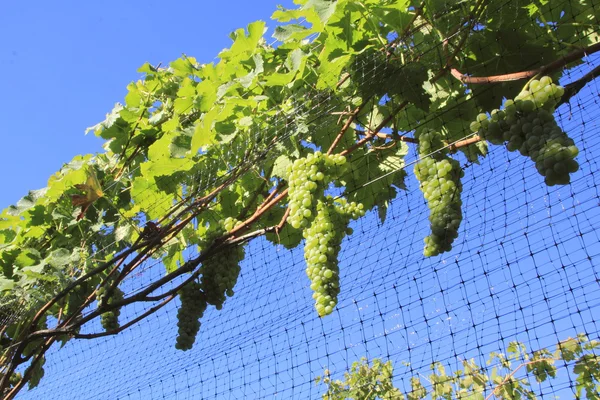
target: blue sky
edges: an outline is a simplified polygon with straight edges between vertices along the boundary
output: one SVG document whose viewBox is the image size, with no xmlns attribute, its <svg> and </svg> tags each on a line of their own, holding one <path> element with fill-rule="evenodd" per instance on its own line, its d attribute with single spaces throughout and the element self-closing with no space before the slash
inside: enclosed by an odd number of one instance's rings
<svg viewBox="0 0 600 400">
<path fill-rule="evenodd" d="M 100 1 L 65 1 L 51 2 L 36 0 L 32 1 L 4 1 L 0 6 L 0 76 L 3 94 L 0 98 L 0 137 L 3 153 L 0 159 L 0 209 L 13 204 L 29 190 L 46 186 L 47 178 L 75 155 L 101 151 L 101 141 L 92 134 L 84 135 L 85 128 L 103 120 L 114 104 L 124 98 L 127 84 L 141 76 L 135 71 L 145 62 L 164 65 L 185 53 L 203 62 L 211 62 L 221 50 L 230 44 L 229 33 L 255 20 L 268 20 L 278 4 L 291 7 L 292 0 L 230 1 L 177 1 L 163 2 L 154 0 Z"/>
<path fill-rule="evenodd" d="M 600 178 L 595 158 L 600 146 L 600 126 L 594 118 L 598 88 L 594 83 L 580 95 L 571 112 L 563 106 L 558 120 L 580 146 L 582 168 L 569 187 L 547 189 L 529 161 L 495 146 L 489 158 L 469 169 L 464 180 L 464 221 L 454 250 L 442 256 L 425 260 L 421 255 L 423 237 L 428 234 L 427 210 L 414 179 L 408 180 L 408 191 L 393 202 L 383 228 L 373 214 L 354 224 L 355 234 L 345 240 L 341 255 L 342 287 L 338 309 L 328 318 L 319 319 L 313 309 L 301 248 L 291 252 L 260 239 L 250 243 L 235 296 L 226 302 L 222 312 L 207 311 L 196 346 L 185 354 L 175 350 L 175 302 L 121 335 L 93 341 L 71 341 L 63 350 L 53 349 L 46 365 L 46 376 L 37 390 L 20 394 L 22 399 L 89 399 L 317 398 L 322 391 L 311 381 L 328 367 L 336 377 L 362 356 L 393 360 L 399 385 L 406 389 L 407 377 L 417 373 L 428 375 L 430 361 L 439 360 L 457 367 L 456 357 L 474 357 L 482 365 L 488 352 L 504 350 L 511 340 L 521 340 L 532 348 L 544 347 L 580 332 L 598 337 L 600 300 L 598 288 L 600 212 L 597 203 Z M 257 19 L 267 20 L 278 3 L 290 6 L 291 1 L 164 2 L 136 1 L 4 3 L 0 8 L 0 72 L 5 96 L 0 96 L 2 153 L 0 160 L 0 208 L 15 202 L 30 189 L 43 187 L 48 177 L 76 154 L 100 151 L 100 141 L 92 135 L 84 136 L 85 128 L 102 120 L 115 103 L 124 99 L 126 85 L 140 76 L 134 71 L 145 62 L 165 64 L 184 53 L 209 63 L 229 42 L 228 33 Z M 164 273 L 158 263 L 128 282 L 133 290 Z M 568 381 L 544 390 L 569 397 Z"/>
</svg>

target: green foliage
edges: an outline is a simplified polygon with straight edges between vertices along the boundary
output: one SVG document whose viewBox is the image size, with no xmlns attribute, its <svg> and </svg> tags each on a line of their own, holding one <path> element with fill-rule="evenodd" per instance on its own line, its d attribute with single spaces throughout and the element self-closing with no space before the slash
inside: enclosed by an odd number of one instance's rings
<svg viewBox="0 0 600 400">
<path fill-rule="evenodd" d="M 446 400 L 457 399 L 481 400 L 492 398 L 511 400 L 538 398 L 532 386 L 532 379 L 541 384 L 550 379 L 555 379 L 559 370 L 558 363 L 562 374 L 567 374 L 575 386 L 577 398 L 597 399 L 600 392 L 600 357 L 594 353 L 600 348 L 600 342 L 594 340 L 590 341 L 585 335 L 581 334 L 574 338 L 569 338 L 557 344 L 554 353 L 545 348 L 528 354 L 525 344 L 518 342 L 510 342 L 506 353 L 490 353 L 487 368 L 475 364 L 474 359 L 462 360 L 463 369 L 450 373 L 439 361 L 431 364 L 431 373 L 427 376 L 422 374 L 401 378 L 407 380 L 411 389 L 405 394 L 394 384 L 394 372 L 391 360 L 384 363 L 378 359 L 373 359 L 371 366 L 365 357 L 353 363 L 349 372 L 345 372 L 343 381 L 332 379 L 330 370 L 326 370 L 324 376 L 316 378 L 316 383 L 327 385 L 327 391 L 321 396 L 325 400 L 339 400 L 350 399 L 361 400 L 390 399 L 399 400 L 442 399 Z"/>
<path fill-rule="evenodd" d="M 316 378 L 317 383 L 321 382 L 329 387 L 327 392 L 322 396 L 324 400 L 349 399 L 374 400 L 376 399 L 389 400 L 399 400 L 404 398 L 399 390 L 395 388 L 392 381 L 393 377 L 393 369 L 391 361 L 384 363 L 378 359 L 373 360 L 372 366 L 370 366 L 366 358 L 362 358 L 359 362 L 353 362 L 350 372 L 344 374 L 345 381 L 333 380 L 329 377 L 329 371 L 325 371 L 325 376 Z"/>
<path fill-rule="evenodd" d="M 267 45 L 265 22 L 255 22 L 231 34 L 232 44 L 218 55 L 218 61 L 204 64 L 187 55 L 161 68 L 145 64 L 138 69 L 143 78 L 129 84 L 124 101 L 116 104 L 103 121 L 87 129 L 105 140 L 103 154 L 76 156 L 49 179 L 46 188 L 29 192 L 23 199 L 0 213 L 0 308 L 14 309 L 23 304 L 31 311 L 9 321 L 5 340 L 24 343 L 2 351 L 10 373 L 0 381 L 0 390 L 8 389 L 9 374 L 26 361 L 21 356 L 43 318 L 49 317 L 64 334 L 47 337 L 64 342 L 78 334 L 80 326 L 102 318 L 106 326 L 116 328 L 119 310 L 138 301 L 163 300 L 155 293 L 185 273 L 200 279 L 204 300 L 220 308 L 233 289 L 243 254 L 243 234 L 265 235 L 269 241 L 291 248 L 299 246 L 319 202 L 329 190 L 335 190 L 339 201 L 364 205 L 360 213 L 376 210 L 384 222 L 389 204 L 405 186 L 405 157 L 418 138 L 405 137 L 416 129 L 438 132 L 449 163 L 457 149 L 473 163 L 487 154 L 485 141 L 452 147 L 448 145 L 469 136 L 469 126 L 482 111 L 500 107 L 501 98 L 514 98 L 523 88 L 523 83 L 513 80 L 494 85 L 465 85 L 448 72 L 453 66 L 474 76 L 517 72 L 565 58 L 572 51 L 599 42 L 595 32 L 596 10 L 584 0 L 452 2 L 433 0 L 296 0 L 297 9 L 279 9 L 274 13 L 276 46 Z M 322 160 L 345 160 L 339 171 L 329 171 L 326 181 L 310 175 L 301 199 L 309 197 L 309 206 L 295 207 L 289 223 L 285 219 L 290 200 L 283 195 L 297 183 L 287 168 L 319 154 L 330 154 Z M 146 293 L 120 295 L 121 282 L 150 256 L 163 261 L 167 275 Z M 238 237 L 226 272 L 216 272 L 208 258 L 216 247 L 228 247 Z M 544 155 L 541 167 L 548 168 L 545 160 L 563 158 L 577 155 L 565 136 L 561 136 L 561 148 Z M 458 198 L 452 218 L 441 218 L 440 236 L 455 236 L 460 206 Z M 215 236 L 215 221 L 242 220 L 242 226 L 232 226 Z M 547 72 L 556 80 L 562 76 L 562 69 L 578 64 L 577 59 Z M 102 306 L 84 317 L 80 314 L 98 297 Z M 546 176 L 548 184 L 564 184 L 566 180 Z M 427 255 L 449 250 L 449 241 Z M 117 296 L 105 301 L 99 294 L 112 292 Z M 421 390 L 416 383 L 412 398 L 419 398 Z M 190 248 L 201 255 L 188 261 Z M 222 258 L 230 249 L 220 249 Z M 595 373 L 582 363 L 580 368 Z M 194 343 L 188 337 L 185 348 Z"/>
</svg>

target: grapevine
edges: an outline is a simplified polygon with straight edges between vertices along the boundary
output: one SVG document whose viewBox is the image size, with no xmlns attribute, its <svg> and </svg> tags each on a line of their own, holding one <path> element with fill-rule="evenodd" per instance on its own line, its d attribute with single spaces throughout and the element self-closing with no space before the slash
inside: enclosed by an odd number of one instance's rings
<svg viewBox="0 0 600 400">
<path fill-rule="evenodd" d="M 295 228 L 307 228 L 314 217 L 315 207 L 315 199 L 322 197 L 325 189 L 332 179 L 340 175 L 346 162 L 346 158 L 341 155 L 328 155 L 317 151 L 308 155 L 306 158 L 297 159 L 287 170 L 289 179 L 289 205 L 290 211 L 289 222 Z"/>
<path fill-rule="evenodd" d="M 507 150 L 512 151 L 518 150 L 521 155 L 528 156 L 535 164 L 537 171 L 545 177 L 545 181 L 548 186 L 570 183 L 570 175 L 579 169 L 579 164 L 573 159 L 578 155 L 579 151 L 574 142 L 557 124 L 553 115 L 554 108 L 564 93 L 564 89 L 557 85 L 553 84 L 550 77 L 545 76 L 538 80 L 531 81 L 527 90 L 523 90 L 514 99 L 505 101 L 504 110 L 493 110 L 489 119 L 486 114 L 479 114 L 476 121 L 471 124 L 471 130 L 492 143 L 498 145 L 505 143 Z"/>
<path fill-rule="evenodd" d="M 351 234 L 352 230 L 348 226 L 350 219 L 356 219 L 364 215 L 363 204 L 349 203 L 344 199 L 338 199 L 335 204 L 329 196 L 324 200 L 317 199 L 316 216 L 309 227 L 303 231 L 303 235 L 306 240 L 304 253 L 307 266 L 306 272 L 310 280 L 318 316 L 323 317 L 331 313 L 337 304 L 337 296 L 340 292 L 338 258 L 341 242 L 346 234 Z"/>
<path fill-rule="evenodd" d="M 459 162 L 447 156 L 447 151 L 444 147 L 439 133 L 431 130 L 423 130 L 416 135 L 419 142 L 419 151 L 421 159 L 415 166 L 414 171 L 430 210 L 430 219 L 431 235 L 425 238 L 424 256 L 430 257 L 451 250 L 453 241 L 458 237 L 458 229 L 462 220 L 462 213 L 461 208 L 462 202 L 460 196 L 462 189 L 461 179 L 464 174 Z"/>
<path fill-rule="evenodd" d="M 207 307 L 207 301 L 199 283 L 192 281 L 179 290 L 179 295 L 181 302 L 181 306 L 178 311 L 177 315 L 178 321 L 178 335 L 176 339 L 176 344 L 174 348 L 185 351 L 191 349 L 200 327 L 200 319 L 203 315 Z"/>
<path fill-rule="evenodd" d="M 276 29 L 277 46 L 262 36 L 266 26 L 261 20 L 232 35 L 233 44 L 208 64 L 187 55 L 164 66 L 142 65 L 139 71 L 145 76 L 127 87 L 127 96 L 101 122 L 88 129 L 105 141 L 103 154 L 77 156 L 49 179 L 46 188 L 29 192 L 23 200 L 0 213 L 0 303 L 11 310 L 0 339 L 6 366 L 0 377 L 0 393 L 12 400 L 31 377 L 27 372 L 18 380 L 16 371 L 26 371 L 38 348 L 40 357 L 57 342 L 112 335 L 140 321 L 170 303 L 176 290 L 181 300 L 177 349 L 191 349 L 208 304 L 220 309 L 236 285 L 245 249 L 230 244 L 262 236 L 289 249 L 298 246 L 304 233 L 307 271 L 320 317 L 333 311 L 341 288 L 337 256 L 350 219 L 375 209 L 383 223 L 390 203 L 404 187 L 407 145 L 417 142 L 421 155 L 416 172 L 430 209 L 431 235 L 425 239 L 425 255 L 434 255 L 451 249 L 461 218 L 461 166 L 446 154 L 439 132 L 473 161 L 486 154 L 485 139 L 531 158 L 548 185 L 565 184 L 578 169 L 576 146 L 551 116 L 559 101 L 566 103 L 599 74 L 596 68 L 585 73 L 581 60 L 600 50 L 596 25 L 576 23 L 581 16 L 598 18 L 597 10 L 582 14 L 565 2 L 539 2 L 535 16 L 518 2 L 503 2 L 502 7 L 489 8 L 491 2 L 481 1 L 474 7 L 454 7 L 446 14 L 434 1 L 411 7 L 401 2 L 348 0 L 344 1 L 300 1 L 298 10 L 279 9 L 273 17 L 284 25 Z M 97 285 L 112 271 L 132 272 L 145 267 L 150 256 L 163 261 L 166 276 L 148 275 L 141 289 L 124 295 L 113 281 Z M 530 81 L 514 100 L 501 101 L 520 79 L 529 79 L 540 72 L 572 80 L 563 90 L 547 77 Z M 459 141 L 463 124 L 472 122 L 472 110 L 484 103 L 494 112 L 479 115 L 471 128 L 481 136 Z M 324 198 L 332 183 L 364 206 Z M 526 44 L 527 58 L 512 54 L 516 40 Z M 185 275 L 193 283 L 166 291 Z M 442 64 L 433 50 L 438 47 L 449 51 Z M 131 311 L 108 310 L 119 299 Z M 21 307 L 33 310 L 33 320 L 16 311 Z M 319 149 L 339 150 L 345 156 L 323 154 Z M 98 318 L 107 332 L 92 332 Z M 48 317 L 53 326 L 41 329 L 40 319 Z M 203 251 L 194 256 L 189 248 L 197 243 Z M 577 74 L 564 73 L 576 65 L 581 67 Z M 234 218 L 243 218 L 242 230 Z M 417 137 L 409 135 L 419 125 Z M 497 63 L 504 55 L 508 64 Z"/>
</svg>

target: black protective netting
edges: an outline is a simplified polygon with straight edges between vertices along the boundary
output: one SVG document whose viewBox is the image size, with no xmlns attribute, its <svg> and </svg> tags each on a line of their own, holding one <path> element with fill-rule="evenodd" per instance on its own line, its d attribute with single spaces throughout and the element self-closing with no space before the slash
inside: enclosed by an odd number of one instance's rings
<svg viewBox="0 0 600 400">
<path fill-rule="evenodd" d="M 428 209 L 412 171 L 418 156 L 412 148 L 407 158 L 407 188 L 391 202 L 384 222 L 375 211 L 351 225 L 355 233 L 345 239 L 340 253 L 341 291 L 337 308 L 331 316 L 319 319 L 314 309 L 301 246 L 291 251 L 258 238 L 248 243 L 235 293 L 220 312 L 210 308 L 203 317 L 201 331 L 192 350 L 182 353 L 174 348 L 178 299 L 116 337 L 69 341 L 64 348 L 54 347 L 48 352 L 44 378 L 37 389 L 20 393 L 19 399 L 173 399 L 318 398 L 326 390 L 314 380 L 327 369 L 337 379 L 362 357 L 393 361 L 396 386 L 409 393 L 411 376 L 428 376 L 432 362 L 440 362 L 450 370 L 462 369 L 462 360 L 473 359 L 489 373 L 494 366 L 485 364 L 491 352 L 505 352 L 511 341 L 523 342 L 530 351 L 555 346 L 559 341 L 583 333 L 593 340 L 599 337 L 600 286 L 600 175 L 597 158 L 600 153 L 600 128 L 598 121 L 600 86 L 593 81 L 573 99 L 555 112 L 558 123 L 578 145 L 580 170 L 572 176 L 571 185 L 547 187 L 529 159 L 491 144 L 489 155 L 477 164 L 469 165 L 463 156 L 456 156 L 465 167 L 462 198 L 464 218 L 453 250 L 438 257 L 423 258 L 423 238 L 429 234 Z M 559 366 L 558 378 L 544 383 L 534 390 L 543 397 L 574 398 L 575 383 Z M 135 292 L 165 274 L 163 266 L 154 259 L 127 280 L 125 288 Z M 596 66 L 600 60 L 592 56 L 564 76 L 562 83 L 572 82 Z M 330 113 L 343 107 L 324 98 L 322 115 L 308 122 L 318 124 L 337 123 Z M 141 313 L 152 305 L 136 304 L 122 311 L 123 318 Z M 430 44 L 421 44 L 423 53 L 432 49 Z M 96 333 L 97 326 L 83 328 Z M 198 253 L 190 248 L 189 258 Z"/>
</svg>

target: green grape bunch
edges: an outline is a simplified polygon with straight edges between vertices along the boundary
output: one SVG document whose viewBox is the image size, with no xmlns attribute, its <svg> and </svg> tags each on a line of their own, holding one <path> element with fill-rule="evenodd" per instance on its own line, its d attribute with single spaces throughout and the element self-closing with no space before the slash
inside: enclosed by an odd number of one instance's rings
<svg viewBox="0 0 600 400">
<path fill-rule="evenodd" d="M 239 264 L 244 257 L 245 252 L 242 246 L 235 246 L 226 250 L 220 251 L 204 260 L 198 272 L 201 274 L 199 282 L 193 281 L 185 285 L 179 292 L 181 306 L 178 312 L 178 334 L 175 348 L 181 350 L 188 350 L 192 348 L 201 325 L 200 320 L 209 305 L 213 305 L 218 310 L 222 309 L 226 296 L 230 297 L 234 295 L 233 289 L 237 281 L 241 268 Z M 230 231 L 241 224 L 239 220 L 229 217 L 216 224 L 211 230 L 201 244 L 205 247 L 212 245 L 216 239 L 222 236 L 225 232 Z"/>
<path fill-rule="evenodd" d="M 118 287 L 113 288 L 111 297 L 107 296 L 108 292 L 106 286 L 101 286 L 97 291 L 96 295 L 97 295 L 98 308 L 101 308 L 106 305 L 121 301 L 124 294 L 120 288 Z M 119 328 L 119 324 L 118 320 L 120 313 L 120 309 L 116 307 L 116 309 L 102 313 L 100 317 L 101 326 L 107 331 L 114 330 Z"/>
<path fill-rule="evenodd" d="M 233 290 L 241 270 L 239 263 L 245 257 L 245 252 L 243 246 L 235 246 L 223 251 L 219 251 L 205 260 L 200 268 L 201 278 L 200 283 L 208 304 L 215 306 L 216 309 L 221 310 L 226 297 L 231 297 L 235 294 Z M 211 237 L 220 236 L 224 231 L 229 231 L 240 224 L 241 222 L 229 217 L 219 223 L 220 229 Z"/>
<path fill-rule="evenodd" d="M 199 283 L 195 281 L 191 281 L 179 290 L 179 296 L 181 305 L 177 313 L 178 323 L 178 333 L 175 346 L 176 349 L 185 351 L 191 349 L 194 343 L 201 324 L 200 320 L 204 313 L 207 307 L 207 301 Z"/>
<path fill-rule="evenodd" d="M 304 248 L 304 254 L 306 262 L 306 272 L 311 282 L 310 286 L 313 292 L 313 297 L 318 315 L 322 317 L 331 314 L 337 303 L 337 297 L 340 291 L 340 281 L 338 261 L 338 254 L 341 248 L 341 243 L 346 234 L 352 234 L 352 229 L 348 227 L 350 219 L 357 219 L 365 214 L 363 205 L 353 202 L 349 203 L 343 198 L 338 199 L 334 202 L 332 198 L 328 197 L 323 200 L 317 200 L 316 215 L 310 226 L 303 231 L 303 235 L 306 240 Z"/>
<path fill-rule="evenodd" d="M 222 221 L 220 221 L 219 225 L 227 232 L 232 230 L 242 224 L 242 222 L 237 220 L 237 219 L 231 217 L 227 217 Z M 222 231 L 218 232 L 222 234 Z"/>
<path fill-rule="evenodd" d="M 535 164 L 537 170 L 545 179 L 545 183 L 549 186 L 570 184 L 570 174 L 577 172 L 580 166 L 575 159 L 579 152 L 573 140 L 558 126 L 553 115 L 556 105 L 564 93 L 564 88 L 553 83 L 550 77 L 545 76 L 538 80 L 532 80 L 526 89 L 517 95 L 514 100 L 506 100 L 503 110 L 493 110 L 489 117 L 485 114 L 479 114 L 476 121 L 471 124 L 471 130 L 492 143 L 498 145 L 504 144 L 509 152 L 518 151 L 521 155 L 529 157 Z"/>
<path fill-rule="evenodd" d="M 341 175 L 345 168 L 346 158 L 341 155 L 329 155 L 317 151 L 304 158 L 298 159 L 287 169 L 289 185 L 289 203 L 290 213 L 288 221 L 295 229 L 306 228 L 314 218 L 316 199 L 322 198 L 324 191 L 332 180 Z"/>
<path fill-rule="evenodd" d="M 461 178 L 465 175 L 459 163 L 448 156 L 448 150 L 444 147 L 441 134 L 432 130 L 422 130 L 415 135 L 419 142 L 419 151 L 421 159 L 415 166 L 414 170 L 416 177 L 420 183 L 420 188 L 427 202 L 430 213 L 429 217 L 431 234 L 425 238 L 424 255 L 428 257 L 435 256 L 447 251 L 451 250 L 453 241 L 458 237 L 458 230 L 462 221 L 461 198 L 462 187 Z"/>
</svg>

